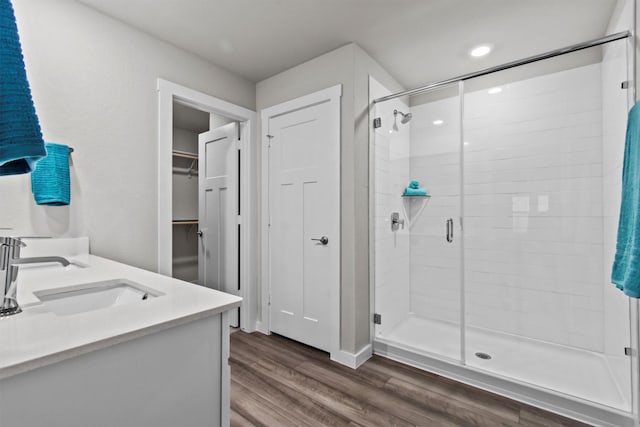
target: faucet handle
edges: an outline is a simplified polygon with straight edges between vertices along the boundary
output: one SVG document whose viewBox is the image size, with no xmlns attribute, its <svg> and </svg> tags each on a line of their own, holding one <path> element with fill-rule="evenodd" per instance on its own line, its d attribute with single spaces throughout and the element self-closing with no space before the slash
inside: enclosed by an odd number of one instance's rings
<svg viewBox="0 0 640 427">
<path fill-rule="evenodd" d="M 0 245 L 2 246 L 17 247 L 26 247 L 27 245 L 20 239 L 22 238 L 6 237 L 0 237 Z"/>
</svg>

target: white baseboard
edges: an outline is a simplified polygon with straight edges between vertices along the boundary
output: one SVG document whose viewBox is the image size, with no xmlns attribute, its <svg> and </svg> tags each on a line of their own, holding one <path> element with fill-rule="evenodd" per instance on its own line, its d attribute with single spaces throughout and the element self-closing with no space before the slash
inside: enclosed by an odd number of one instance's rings
<svg viewBox="0 0 640 427">
<path fill-rule="evenodd" d="M 334 361 L 349 367 L 353 369 L 356 369 L 369 359 L 372 355 L 372 345 L 368 344 L 363 348 L 355 354 L 341 350 L 336 353 L 331 353 L 330 358 Z"/>
<path fill-rule="evenodd" d="M 266 329 L 266 325 L 265 325 L 260 321 L 256 321 L 255 327 L 255 331 L 259 332 L 266 335 L 270 335 L 269 331 Z"/>
</svg>

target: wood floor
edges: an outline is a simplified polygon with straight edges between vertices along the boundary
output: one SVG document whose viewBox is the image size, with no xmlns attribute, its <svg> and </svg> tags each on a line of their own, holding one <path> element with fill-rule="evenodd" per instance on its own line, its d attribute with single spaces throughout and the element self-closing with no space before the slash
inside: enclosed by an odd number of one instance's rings
<svg viewBox="0 0 640 427">
<path fill-rule="evenodd" d="M 333 362 L 327 354 L 277 335 L 247 334 L 240 331 L 231 334 L 231 426 L 482 426 L 585 426 L 580 423 L 383 358 L 375 356 L 355 371 Z"/>
</svg>

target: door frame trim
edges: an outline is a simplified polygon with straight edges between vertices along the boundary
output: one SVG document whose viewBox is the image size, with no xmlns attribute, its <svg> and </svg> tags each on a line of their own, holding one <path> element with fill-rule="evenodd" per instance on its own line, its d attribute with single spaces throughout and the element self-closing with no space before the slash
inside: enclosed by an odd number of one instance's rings
<svg viewBox="0 0 640 427">
<path fill-rule="evenodd" d="M 242 225 L 241 246 L 241 286 L 240 295 L 243 299 L 241 321 L 242 329 L 248 332 L 256 331 L 257 301 L 257 258 L 258 213 L 257 178 L 256 169 L 257 163 L 255 143 L 257 115 L 254 111 L 158 77 L 157 81 L 158 103 L 158 115 L 157 178 L 158 182 L 157 205 L 157 273 L 172 276 L 172 151 L 173 129 L 173 101 L 203 111 L 225 116 L 239 122 L 241 138 L 241 196 L 242 210 L 241 221 Z"/>
<path fill-rule="evenodd" d="M 271 285 L 270 281 L 269 208 L 269 166 L 268 151 L 269 139 L 267 135 L 267 124 L 271 118 L 320 103 L 327 102 L 331 105 L 331 113 L 334 121 L 333 138 L 337 139 L 338 151 L 337 165 L 341 165 L 341 109 L 342 83 L 334 86 L 260 110 L 261 118 L 262 134 L 260 138 L 261 144 L 261 175 L 262 179 L 261 216 L 261 288 L 262 292 L 261 309 L 261 320 L 257 322 L 257 328 L 261 333 L 270 334 L 269 298 Z M 330 347 L 331 358 L 340 357 L 340 299 L 341 279 L 339 274 L 338 279 L 329 289 Z M 341 244 L 338 248 L 338 257 L 341 263 Z M 338 167 L 338 182 L 341 182 L 340 167 Z M 338 210 L 341 210 L 340 197 L 338 203 Z M 338 241 L 342 242 L 339 236 Z"/>
</svg>

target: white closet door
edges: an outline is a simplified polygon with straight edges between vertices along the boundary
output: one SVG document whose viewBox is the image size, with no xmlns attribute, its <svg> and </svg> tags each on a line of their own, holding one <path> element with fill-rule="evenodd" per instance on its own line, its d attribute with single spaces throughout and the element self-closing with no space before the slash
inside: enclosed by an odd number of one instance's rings
<svg viewBox="0 0 640 427">
<path fill-rule="evenodd" d="M 234 122 L 200 135 L 199 140 L 199 234 L 199 280 L 202 285 L 231 294 L 239 295 L 239 234 L 238 219 L 239 197 L 238 161 L 239 157 L 238 146 L 238 124 Z M 231 315 L 231 326 L 238 326 L 237 316 Z"/>
<path fill-rule="evenodd" d="M 270 289 L 270 330 L 323 350 L 330 351 L 331 337 L 331 289 L 336 289 L 339 281 L 340 247 L 339 129 L 334 106 L 327 102 L 304 106 L 269 119 L 265 127 L 270 135 L 269 162 L 269 205 L 270 225 L 269 229 Z"/>
</svg>

